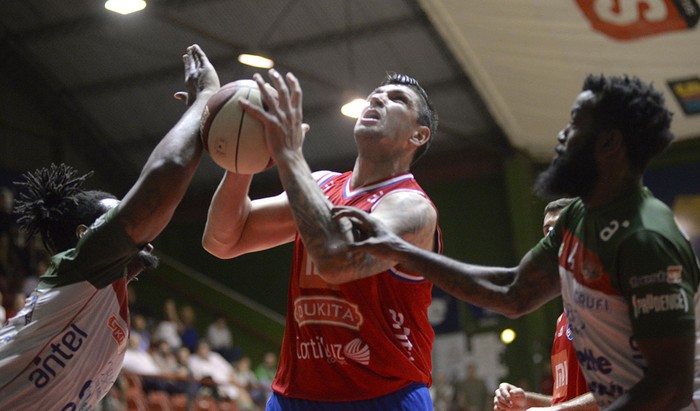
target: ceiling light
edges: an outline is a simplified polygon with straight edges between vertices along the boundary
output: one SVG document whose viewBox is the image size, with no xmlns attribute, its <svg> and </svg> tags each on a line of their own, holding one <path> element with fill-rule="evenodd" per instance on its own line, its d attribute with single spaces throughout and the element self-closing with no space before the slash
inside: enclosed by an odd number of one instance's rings
<svg viewBox="0 0 700 411">
<path fill-rule="evenodd" d="M 111 11 L 124 15 L 128 14 L 142 10 L 146 7 L 146 1 L 142 0 L 107 0 L 105 3 L 105 8 Z"/>
<path fill-rule="evenodd" d="M 346 116 L 353 118 L 357 118 L 361 116 L 362 110 L 367 106 L 367 101 L 364 99 L 357 98 L 342 106 L 341 113 Z"/>
<path fill-rule="evenodd" d="M 268 58 L 264 57 L 260 55 L 251 54 L 247 54 L 243 53 L 238 56 L 238 61 L 242 64 L 248 65 L 254 67 L 268 69 L 274 67 L 274 61 Z"/>
</svg>

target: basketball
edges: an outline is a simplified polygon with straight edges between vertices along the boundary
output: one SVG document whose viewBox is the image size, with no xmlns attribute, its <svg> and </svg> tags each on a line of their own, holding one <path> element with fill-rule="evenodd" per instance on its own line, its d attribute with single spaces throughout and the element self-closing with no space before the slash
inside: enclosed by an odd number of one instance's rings
<svg viewBox="0 0 700 411">
<path fill-rule="evenodd" d="M 262 124 L 256 119 L 248 115 L 239 105 L 239 98 L 245 98 L 255 105 L 262 108 L 262 103 L 260 91 L 256 82 L 248 79 L 234 81 L 224 85 L 208 100 L 203 112 L 200 127 L 200 132 L 204 147 L 214 162 L 219 166 L 229 171 L 240 174 L 254 174 L 265 170 L 270 162 L 270 156 L 264 141 L 264 132 Z"/>
</svg>

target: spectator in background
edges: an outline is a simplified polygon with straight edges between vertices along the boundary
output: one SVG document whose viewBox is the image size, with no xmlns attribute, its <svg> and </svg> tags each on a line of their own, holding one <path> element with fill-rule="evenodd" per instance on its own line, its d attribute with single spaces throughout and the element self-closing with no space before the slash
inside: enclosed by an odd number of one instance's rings
<svg viewBox="0 0 700 411">
<path fill-rule="evenodd" d="M 151 342 L 151 335 L 147 325 L 147 321 L 145 317 L 141 314 L 132 314 L 131 319 L 131 329 L 130 331 L 132 335 L 138 335 L 140 339 L 140 343 L 138 348 L 143 351 L 147 351 L 149 349 Z"/>
<path fill-rule="evenodd" d="M 447 377 L 444 372 L 439 372 L 434 375 L 433 383 L 430 388 L 431 398 L 432 396 L 435 411 L 453 411 L 453 408 L 455 392 L 454 386 Z"/>
<path fill-rule="evenodd" d="M 8 310 L 6 315 L 9 320 L 16 315 L 20 310 L 22 310 L 25 304 L 26 297 L 23 292 L 19 291 L 13 293 L 11 303 Z"/>
<path fill-rule="evenodd" d="M 189 357 L 189 367 L 194 378 L 201 382 L 206 382 L 209 380 L 216 384 L 216 393 L 219 398 L 235 400 L 238 405 L 241 409 L 252 409 L 253 403 L 246 389 L 239 383 L 233 366 L 220 355 L 212 351 L 206 341 L 203 340 L 199 342 L 196 351 Z"/>
<path fill-rule="evenodd" d="M 222 355 L 227 361 L 232 362 L 237 361 L 240 356 L 239 350 L 234 347 L 234 342 L 232 333 L 223 314 L 217 314 L 213 322 L 208 325 L 206 332 L 206 339 L 212 350 Z"/>
<path fill-rule="evenodd" d="M 263 406 L 267 400 L 265 388 L 261 385 L 252 369 L 252 362 L 250 358 L 251 357 L 243 356 L 234 364 L 234 367 L 239 384 L 247 390 L 254 403 L 259 406 Z"/>
<path fill-rule="evenodd" d="M 178 315 L 175 301 L 172 299 L 166 299 L 164 303 L 164 316 L 157 324 L 152 337 L 155 340 L 162 340 L 167 341 L 171 348 L 176 349 L 182 346 L 182 342 L 179 331 L 180 320 Z"/>
<path fill-rule="evenodd" d="M 466 376 L 464 380 L 458 381 L 455 385 L 455 398 L 458 406 L 458 410 L 463 411 L 486 411 L 491 409 L 492 405 L 492 391 L 488 389 L 484 381 L 477 374 L 477 366 L 473 364 L 468 364 L 466 368 Z"/>
<path fill-rule="evenodd" d="M 153 376 L 160 375 L 160 369 L 149 350 L 140 350 L 140 336 L 137 334 L 132 334 L 129 336 L 128 345 L 125 354 L 124 361 L 122 367 L 122 371 L 143 376 Z"/>
<path fill-rule="evenodd" d="M 180 322 L 178 325 L 178 330 L 182 344 L 193 352 L 196 350 L 199 340 L 199 335 L 195 325 L 195 313 L 193 307 L 189 305 L 184 305 L 180 311 Z"/>
<path fill-rule="evenodd" d="M 277 355 L 272 352 L 266 352 L 263 357 L 263 361 L 259 364 L 255 371 L 256 376 L 261 383 L 270 384 L 274 378 L 277 370 Z"/>
<path fill-rule="evenodd" d="M 28 274 L 24 279 L 22 285 L 21 291 L 25 296 L 29 296 L 37 286 L 40 280 L 39 275 L 45 272 L 49 267 L 50 261 L 50 257 L 46 253 L 37 255 L 33 264 L 34 268 L 32 268 Z M 31 243 L 35 245 L 35 241 L 32 240 Z"/>
<path fill-rule="evenodd" d="M 192 395 L 196 394 L 196 388 L 192 388 L 192 384 L 189 380 L 190 374 L 188 367 L 183 365 L 179 362 L 176 354 L 166 341 L 159 341 L 154 344 L 154 349 L 152 355 L 153 359 L 158 366 L 160 371 L 160 375 L 164 378 L 161 388 L 170 393 L 186 393 Z M 188 351 L 186 347 L 179 348 Z"/>
<path fill-rule="evenodd" d="M 268 398 L 272 393 L 272 382 L 276 374 L 277 368 L 277 355 L 272 352 L 266 352 L 263 356 L 262 362 L 256 367 L 255 372 L 257 378 L 261 386 L 265 391 L 265 397 Z"/>
</svg>

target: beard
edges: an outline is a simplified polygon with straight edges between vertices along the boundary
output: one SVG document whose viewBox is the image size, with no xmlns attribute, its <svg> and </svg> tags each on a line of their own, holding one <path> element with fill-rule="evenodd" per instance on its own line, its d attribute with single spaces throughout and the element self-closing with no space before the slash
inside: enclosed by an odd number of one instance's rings
<svg viewBox="0 0 700 411">
<path fill-rule="evenodd" d="M 133 279 L 137 276 L 143 271 L 156 268 L 159 264 L 159 258 L 151 253 L 143 250 L 141 250 L 129 261 L 126 268 L 127 274 L 127 278 L 129 281 Z"/>
<path fill-rule="evenodd" d="M 567 150 L 561 155 L 553 160 L 549 167 L 538 176 L 534 185 L 534 191 L 537 196 L 546 201 L 552 200 L 563 197 L 586 197 L 591 194 L 598 179 L 598 174 L 594 152 L 595 139 L 589 137 L 586 143 L 574 149 Z"/>
</svg>

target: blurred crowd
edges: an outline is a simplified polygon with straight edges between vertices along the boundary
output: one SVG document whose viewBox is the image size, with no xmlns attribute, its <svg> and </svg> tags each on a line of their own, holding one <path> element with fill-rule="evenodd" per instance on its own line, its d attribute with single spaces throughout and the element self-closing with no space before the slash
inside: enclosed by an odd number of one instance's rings
<svg viewBox="0 0 700 411">
<path fill-rule="evenodd" d="M 46 252 L 38 237 L 30 240 L 18 228 L 15 217 L 12 213 L 15 195 L 13 189 L 0 185 L 0 324 L 3 324 L 24 306 L 25 299 L 37 285 L 39 277 L 46 269 L 50 260 L 50 255 Z"/>
<path fill-rule="evenodd" d="M 269 351 L 256 364 L 235 345 L 232 331 L 223 315 L 217 315 L 207 327 L 205 334 L 200 336 L 195 324 L 195 312 L 192 306 L 185 304 L 178 308 L 174 299 L 166 299 L 161 316 L 149 315 L 136 302 L 136 292 L 130 288 L 131 331 L 120 379 L 113 389 L 113 393 L 103 401 L 103 410 L 134 409 L 134 402 L 143 401 L 148 402 L 153 393 L 159 393 L 161 398 L 172 401 L 183 401 L 191 404 L 202 399 L 207 399 L 219 404 L 219 409 L 223 409 L 222 403 L 234 404 L 233 410 L 262 410 L 271 392 L 271 383 L 277 368 L 277 355 Z"/>
</svg>

